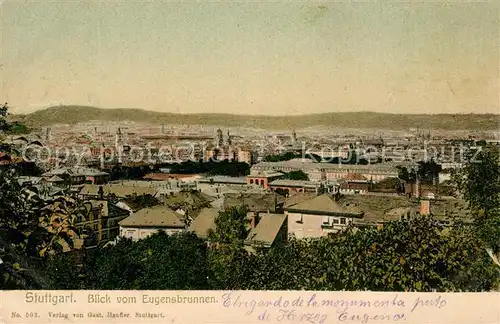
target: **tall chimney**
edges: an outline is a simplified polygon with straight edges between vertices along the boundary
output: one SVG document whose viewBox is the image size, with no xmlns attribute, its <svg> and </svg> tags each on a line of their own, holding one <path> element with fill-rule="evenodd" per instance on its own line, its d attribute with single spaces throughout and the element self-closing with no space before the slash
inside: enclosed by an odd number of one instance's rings
<svg viewBox="0 0 500 324">
<path fill-rule="evenodd" d="M 250 213 L 252 213 L 251 215 L 251 219 L 250 228 L 252 229 L 256 227 L 259 221 L 259 219 L 258 212 L 254 212 L 256 211 Z"/>
<path fill-rule="evenodd" d="M 103 222 L 102 217 L 103 209 L 102 211 L 103 206 L 101 204 L 101 208 L 98 212 L 98 226 L 97 230 L 98 234 L 98 242 L 101 242 L 102 240 L 103 232 L 103 228 L 102 224 Z"/>
<path fill-rule="evenodd" d="M 102 200 L 104 199 L 104 195 L 103 186 L 99 186 L 98 191 L 98 199 Z"/>
<path fill-rule="evenodd" d="M 102 171 L 105 167 L 105 147 L 103 142 L 100 150 L 100 168 Z"/>
</svg>

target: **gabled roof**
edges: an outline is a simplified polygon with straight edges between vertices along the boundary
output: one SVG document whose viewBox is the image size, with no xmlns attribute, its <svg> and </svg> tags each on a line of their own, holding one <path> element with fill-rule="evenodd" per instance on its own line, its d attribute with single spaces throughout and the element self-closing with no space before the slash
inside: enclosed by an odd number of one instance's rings
<svg viewBox="0 0 500 324">
<path fill-rule="evenodd" d="M 248 207 L 250 211 L 257 211 L 262 212 L 275 211 L 280 205 L 284 204 L 284 198 L 276 193 L 227 193 L 224 196 L 224 200 L 223 204 L 224 208 L 238 207 L 244 205 Z"/>
<path fill-rule="evenodd" d="M 63 182 L 64 180 L 60 177 L 56 175 L 53 176 L 47 179 L 47 181 L 52 182 Z"/>
<path fill-rule="evenodd" d="M 266 178 L 279 177 L 283 176 L 283 173 L 279 172 L 271 171 L 253 171 L 255 172 L 251 172 L 251 174 L 246 177 L 261 177 Z"/>
<path fill-rule="evenodd" d="M 395 166 L 402 165 L 408 166 L 410 164 L 401 162 L 393 163 L 388 162 L 384 163 L 363 165 L 353 165 L 323 162 L 315 163 L 307 163 L 288 160 L 290 161 L 270 162 L 259 162 L 251 167 L 251 171 L 255 172 L 259 170 L 269 170 L 271 169 L 276 170 L 282 168 L 287 168 L 306 171 L 305 170 L 313 171 L 322 169 L 334 171 L 339 169 L 344 170 L 350 170 L 360 172 L 379 171 L 397 173 L 398 169 Z"/>
<path fill-rule="evenodd" d="M 362 217 L 363 213 L 362 211 L 349 210 L 345 208 L 338 203 L 328 194 L 324 194 L 315 197 L 311 199 L 297 203 L 286 208 L 287 211 L 294 212 L 300 212 L 321 215 L 352 215 L 352 217 Z"/>
<path fill-rule="evenodd" d="M 364 181 L 368 180 L 367 178 L 359 173 L 348 173 L 344 178 L 345 180 L 352 181 Z"/>
<path fill-rule="evenodd" d="M 181 219 L 182 215 L 176 213 L 170 209 L 162 205 L 154 206 L 155 207 L 145 208 L 140 210 L 123 220 L 119 222 L 119 226 L 130 227 L 144 227 L 167 228 L 184 228 L 185 224 Z"/>
<path fill-rule="evenodd" d="M 129 215 L 129 211 L 120 207 L 115 204 L 111 203 L 109 203 L 108 206 L 108 217 L 119 217 L 127 215 Z"/>
<path fill-rule="evenodd" d="M 47 177 L 49 177 L 55 175 L 71 174 L 71 170 L 70 172 L 67 168 L 57 168 L 44 173 L 42 176 Z"/>
<path fill-rule="evenodd" d="M 198 182 L 203 183 L 211 183 L 209 182 L 218 183 L 241 184 L 246 184 L 246 177 L 241 177 L 221 176 L 209 176 L 211 177 L 202 178 L 198 179 Z"/>
<path fill-rule="evenodd" d="M 143 177 L 143 179 L 157 181 L 164 181 L 172 179 L 181 179 L 186 178 L 199 177 L 199 175 L 197 174 L 180 174 L 160 173 L 149 173 Z"/>
<path fill-rule="evenodd" d="M 125 198 L 119 201 L 122 203 L 129 207 L 129 208 L 135 212 L 141 209 L 154 206 L 160 204 L 160 203 L 157 199 L 153 197 L 153 199 L 141 199 L 141 196 L 137 196 L 139 197 L 131 197 Z M 142 196 L 143 197 L 148 197 L 146 196 Z"/>
<path fill-rule="evenodd" d="M 321 184 L 306 180 L 298 180 L 282 179 L 278 179 L 269 183 L 270 186 L 275 186 L 296 187 L 301 187 L 316 188 L 321 186 L 319 185 Z"/>
<path fill-rule="evenodd" d="M 78 175 L 91 176 L 104 176 L 109 175 L 109 173 L 94 169 L 86 168 L 80 168 L 75 171 Z"/>
<path fill-rule="evenodd" d="M 164 197 L 164 202 L 169 206 L 174 209 L 175 208 L 179 208 L 187 206 L 192 209 L 197 209 L 201 208 L 206 207 L 215 199 L 203 193 L 196 191 L 180 191 Z"/>
<path fill-rule="evenodd" d="M 251 229 L 246 239 L 246 243 L 262 244 L 268 246 L 272 245 L 276 238 L 276 237 L 287 218 L 287 216 L 283 214 L 273 214 L 270 213 L 266 214 L 262 214 L 260 220 L 255 228 Z"/>
<path fill-rule="evenodd" d="M 36 184 L 40 183 L 43 179 L 42 177 L 37 177 L 25 176 L 21 176 L 19 177 L 18 178 L 18 183 L 21 184 L 28 182 L 33 183 L 31 184 Z"/>
<path fill-rule="evenodd" d="M 66 174 L 72 176 L 101 176 L 108 175 L 108 173 L 100 171 L 95 169 L 84 167 L 72 167 L 74 168 L 62 167 L 64 168 L 59 168 L 51 170 L 43 174 L 44 175 L 41 176 L 48 177 L 55 175 L 61 175 Z"/>
<path fill-rule="evenodd" d="M 216 226 L 215 224 L 215 220 L 219 213 L 219 210 L 214 208 L 204 208 L 199 214 L 192 222 L 189 227 L 189 231 L 194 232 L 198 237 L 203 238 L 207 238 L 208 233 L 209 229 L 215 230 Z"/>
<path fill-rule="evenodd" d="M 291 206 L 299 203 L 305 201 L 309 200 L 317 196 L 315 193 L 307 192 L 299 192 L 292 194 L 287 198 L 285 200 L 285 209 Z"/>
<path fill-rule="evenodd" d="M 142 186 L 131 186 L 119 184 L 107 184 L 103 185 L 102 184 L 104 195 L 108 195 L 113 194 L 120 198 L 124 198 L 135 195 L 139 196 L 144 195 L 150 195 L 155 196 L 157 191 L 155 188 Z M 99 185 L 85 184 L 80 191 L 81 196 L 82 195 L 97 196 L 99 191 Z"/>
</svg>

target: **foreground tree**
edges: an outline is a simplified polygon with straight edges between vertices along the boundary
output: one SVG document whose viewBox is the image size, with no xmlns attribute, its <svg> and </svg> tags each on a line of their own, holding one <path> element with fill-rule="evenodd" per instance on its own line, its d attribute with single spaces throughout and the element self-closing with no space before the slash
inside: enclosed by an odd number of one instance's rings
<svg viewBox="0 0 500 324">
<path fill-rule="evenodd" d="M 461 224 L 445 229 L 431 217 L 422 217 L 408 221 L 397 221 L 386 224 L 380 229 L 372 228 L 362 229 L 350 228 L 346 231 L 315 239 L 291 240 L 285 244 L 270 248 L 262 248 L 249 253 L 244 246 L 246 219 L 244 210 L 233 209 L 221 213 L 218 222 L 221 226 L 212 233 L 208 251 L 206 244 L 191 234 L 181 234 L 170 236 L 160 233 L 136 242 L 123 239 L 113 246 L 87 251 L 82 271 L 73 265 L 71 255 L 55 256 L 48 260 L 53 263 L 45 269 L 61 269 L 52 272 L 51 282 L 59 284 L 56 289 L 221 289 L 286 290 L 361 290 L 384 291 L 488 291 L 495 287 L 499 274 L 471 229 Z"/>
<path fill-rule="evenodd" d="M 192 234 L 182 234 L 168 235 L 164 232 L 160 232 L 145 239 L 137 241 L 122 238 L 115 244 L 86 251 L 83 259 L 81 259 L 82 268 L 80 271 L 71 255 L 66 255 L 65 260 L 69 262 L 70 270 L 66 269 L 64 274 L 53 274 L 53 281 L 61 283 L 60 289 L 81 289 L 128 290 L 132 289 L 151 290 L 171 290 L 208 289 L 206 258 L 206 244 Z M 60 256 L 48 260 L 52 267 L 58 267 L 61 261 Z M 69 276 L 70 280 L 65 278 Z"/>
<path fill-rule="evenodd" d="M 231 208 L 221 212 L 215 220 L 216 229 L 209 231 L 208 238 L 209 245 L 208 260 L 209 278 L 211 286 L 215 289 L 239 289 L 247 279 L 246 275 L 248 268 L 248 253 L 244 248 L 244 241 L 248 233 L 249 225 L 247 214 L 248 209 L 245 207 Z"/>
<path fill-rule="evenodd" d="M 34 192 L 28 189 L 20 187 L 15 177 L 5 172 L 1 172 L 0 180 L 0 257 L 3 262 L 0 268 L 2 272 L 1 286 L 7 289 L 30 288 L 42 287 L 47 285 L 47 279 L 43 272 L 38 271 L 36 264 L 48 257 L 55 254 L 71 251 L 80 241 L 80 237 L 74 225 L 80 206 L 75 200 L 60 198 L 50 202 L 44 201 Z"/>
<path fill-rule="evenodd" d="M 17 180 L 17 175 L 15 169 L 11 167 L 0 169 L 0 261 L 0 288 L 7 289 L 31 288 L 44 287 L 48 285 L 46 276 L 38 270 L 36 265 L 49 255 L 62 251 L 65 247 L 70 249 L 74 247 L 75 240 L 78 236 L 73 224 L 76 205 L 74 201 L 62 199 L 50 202 L 44 200 L 40 198 L 35 188 L 29 188 L 21 187 Z M 5 119 L 7 112 L 7 104 L 0 108 L 0 131 L 6 131 L 11 127 Z M 10 151 L 10 145 L 2 143 L 2 150 Z"/>
<path fill-rule="evenodd" d="M 120 239 L 116 245 L 98 248 L 88 252 L 84 261 L 82 271 L 87 289 L 108 290 L 127 290 L 140 289 L 139 284 L 139 280 L 144 274 L 146 265 L 142 260 L 144 257 L 142 252 L 134 242 L 130 239 Z"/>
<path fill-rule="evenodd" d="M 247 271 L 247 279 L 245 289 L 293 290 L 362 290 L 385 291 L 475 291 L 491 290 L 499 274 L 493 267 L 485 251 L 480 249 L 473 235 L 461 228 L 447 232 L 433 219 L 428 216 L 408 221 L 398 221 L 387 224 L 380 230 L 373 228 L 359 230 L 352 228 L 346 231 L 317 239 L 297 240 L 293 239 L 284 246 L 261 251 L 257 256 L 251 257 L 248 266 L 252 267 L 251 271 Z"/>
<path fill-rule="evenodd" d="M 459 185 L 461 191 L 469 204 L 474 221 L 474 226 L 476 235 L 482 242 L 484 246 L 496 253 L 500 253 L 500 175 L 499 152 L 498 147 L 492 146 L 488 146 L 482 148 L 475 156 L 470 159 L 465 168 L 458 173 L 455 179 Z"/>
<path fill-rule="evenodd" d="M 210 289 L 207 279 L 208 274 L 207 263 L 207 248 L 204 242 L 191 233 L 179 234 L 169 236 L 163 232 L 150 237 L 138 243 L 143 255 L 142 262 L 146 265 L 144 275 L 138 280 L 139 289 L 160 290 L 194 290 Z"/>
<path fill-rule="evenodd" d="M 0 136 L 1 134 L 1 133 L 5 133 L 9 131 L 11 126 L 8 122 L 7 123 L 6 117 L 8 114 L 8 104 L 6 103 L 0 107 Z"/>
</svg>

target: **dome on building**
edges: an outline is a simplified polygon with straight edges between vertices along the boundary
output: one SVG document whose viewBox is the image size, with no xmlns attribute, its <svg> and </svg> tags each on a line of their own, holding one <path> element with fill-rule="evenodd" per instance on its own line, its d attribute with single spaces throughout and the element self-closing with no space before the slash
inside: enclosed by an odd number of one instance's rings
<svg viewBox="0 0 500 324">
<path fill-rule="evenodd" d="M 429 191 L 424 191 L 422 194 L 422 198 L 431 199 L 435 199 L 435 194 L 433 192 Z"/>
</svg>

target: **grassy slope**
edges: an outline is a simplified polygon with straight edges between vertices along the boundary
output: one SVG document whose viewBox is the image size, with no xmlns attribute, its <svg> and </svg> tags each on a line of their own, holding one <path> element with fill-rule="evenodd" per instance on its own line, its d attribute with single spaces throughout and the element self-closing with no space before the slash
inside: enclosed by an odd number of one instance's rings
<svg viewBox="0 0 500 324">
<path fill-rule="evenodd" d="M 369 112 L 348 112 L 316 114 L 297 116 L 258 116 L 219 114 L 177 114 L 156 112 L 138 109 L 102 109 L 93 107 L 77 106 L 58 106 L 39 111 L 26 115 L 15 115 L 11 117 L 24 122 L 29 126 L 37 128 L 41 126 L 62 123 L 70 124 L 94 120 L 113 121 L 128 120 L 136 122 L 178 124 L 196 124 L 230 126 L 240 126 L 270 129 L 282 129 L 301 128 L 320 125 L 327 126 L 349 128 L 371 128 L 401 130 L 418 127 L 447 130 L 494 130 L 499 128 L 499 116 L 491 114 L 477 114 L 457 115 L 447 114 L 431 115 L 389 114 Z"/>
</svg>

